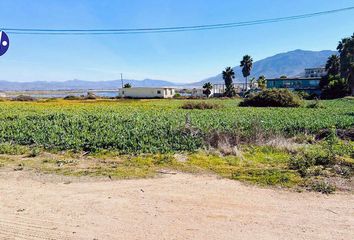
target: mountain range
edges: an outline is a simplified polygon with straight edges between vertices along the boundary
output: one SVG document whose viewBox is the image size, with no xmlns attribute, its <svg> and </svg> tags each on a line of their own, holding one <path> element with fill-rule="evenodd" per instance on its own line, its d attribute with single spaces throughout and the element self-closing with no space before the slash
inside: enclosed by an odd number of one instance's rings
<svg viewBox="0 0 354 240">
<path fill-rule="evenodd" d="M 279 54 L 254 62 L 252 72 L 250 77 L 259 77 L 260 75 L 264 75 L 268 78 L 275 78 L 284 75 L 291 77 L 298 77 L 303 75 L 305 68 L 317 67 L 324 66 L 329 56 L 333 54 L 337 54 L 337 52 L 329 50 L 317 51 L 294 50 L 289 52 Z M 0 91 L 20 91 L 49 90 L 88 90 L 92 89 L 99 90 L 111 90 L 121 88 L 121 80 L 103 81 L 68 80 L 70 81 L 56 82 L 39 81 L 29 82 L 22 82 L 0 81 Z M 130 80 L 124 79 L 124 83 L 129 83 L 134 87 L 188 87 L 201 87 L 205 82 L 218 83 L 222 83 L 223 81 L 221 74 L 219 74 L 201 81 L 188 84 L 183 84 L 160 80 L 149 79 L 141 80 Z M 233 67 L 235 74 L 235 82 L 243 82 L 242 72 L 240 66 Z"/>
<path fill-rule="evenodd" d="M 290 52 L 282 53 L 254 62 L 253 67 L 250 78 L 255 77 L 257 78 L 262 75 L 266 76 L 266 78 L 277 78 L 283 75 L 290 77 L 300 77 L 304 76 L 304 72 L 305 68 L 321 67 L 325 66 L 328 57 L 334 54 L 339 54 L 335 51 L 328 50 L 318 51 L 307 51 L 298 49 Z M 211 77 L 199 82 L 192 84 L 195 85 L 201 85 L 206 82 L 217 83 L 223 83 L 222 75 L 218 74 L 217 76 Z M 237 66 L 233 68 L 235 75 L 235 82 L 243 82 L 244 80 L 241 67 Z"/>
</svg>

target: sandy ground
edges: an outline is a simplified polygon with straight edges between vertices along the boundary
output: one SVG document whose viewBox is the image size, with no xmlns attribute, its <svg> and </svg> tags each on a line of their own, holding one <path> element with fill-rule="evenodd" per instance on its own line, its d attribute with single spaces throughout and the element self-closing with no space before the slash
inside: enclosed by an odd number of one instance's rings
<svg viewBox="0 0 354 240">
<path fill-rule="evenodd" d="M 354 239 L 354 195 L 342 193 L 328 196 L 314 193 L 298 193 L 273 189 L 263 189 L 253 186 L 247 186 L 235 181 L 218 179 L 214 176 L 195 176 L 183 174 L 167 175 L 153 179 L 114 181 L 85 180 L 68 182 L 68 179 L 55 176 L 40 176 L 25 172 L 4 172 L 0 173 L 0 239 L 87 239 L 91 240 L 118 239 L 128 240 L 133 239 L 236 239 Z"/>
</svg>

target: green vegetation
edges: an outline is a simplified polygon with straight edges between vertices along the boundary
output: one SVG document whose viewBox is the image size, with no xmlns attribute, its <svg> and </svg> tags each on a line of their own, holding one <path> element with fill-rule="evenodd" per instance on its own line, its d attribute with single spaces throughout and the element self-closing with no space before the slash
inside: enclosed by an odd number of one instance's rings
<svg viewBox="0 0 354 240">
<path fill-rule="evenodd" d="M 247 107 L 251 107 L 249 106 L 256 107 L 298 107 L 302 105 L 302 101 L 298 95 L 291 92 L 287 89 L 268 89 L 254 95 L 253 95 L 243 100 L 245 101 L 241 102 L 240 106 Z"/>
<path fill-rule="evenodd" d="M 213 89 L 213 85 L 209 82 L 208 82 L 204 84 L 203 87 L 204 91 L 203 89 L 203 94 L 204 94 L 208 97 L 210 96 L 212 92 L 210 91 Z"/>
<path fill-rule="evenodd" d="M 82 100 L 66 101 L 60 100 L 52 101 L 22 102 L 0 102 L 0 142 L 41 147 L 48 149 L 84 151 L 93 152 L 104 149 L 117 151 L 123 154 L 152 153 L 163 153 L 183 151 L 195 151 L 204 146 L 203 142 L 212 132 L 229 133 L 241 133 L 247 137 L 261 132 L 291 137 L 301 133 L 316 133 L 323 129 L 327 129 L 334 125 L 337 129 L 345 129 L 354 126 L 353 110 L 354 106 L 354 101 L 349 99 L 322 101 L 324 108 L 243 108 L 237 107 L 239 100 L 204 100 L 209 104 L 218 104 L 220 108 L 205 111 L 181 109 L 186 100 L 96 100 L 88 101 Z M 188 124 L 194 129 L 186 128 L 186 115 L 190 115 Z"/>
<path fill-rule="evenodd" d="M 24 95 L 20 95 L 15 97 L 14 96 L 13 101 L 35 101 L 36 99 L 30 96 Z"/>
<path fill-rule="evenodd" d="M 129 83 L 125 83 L 127 84 L 124 84 L 123 88 L 132 88 L 132 85 Z"/>
<path fill-rule="evenodd" d="M 330 99 L 341 98 L 354 93 L 354 33 L 352 37 L 342 39 L 339 43 L 337 49 L 339 53 L 339 56 L 335 55 L 330 56 L 328 59 L 325 67 L 328 74 L 321 79 L 320 86 L 322 91 L 321 96 L 322 99 Z"/>
<path fill-rule="evenodd" d="M 201 110 L 208 109 L 216 109 L 220 108 L 220 105 L 217 104 L 204 101 L 203 102 L 197 101 L 199 102 L 195 102 L 189 101 L 191 102 L 186 102 L 182 105 L 182 109 L 197 109 Z"/>
</svg>

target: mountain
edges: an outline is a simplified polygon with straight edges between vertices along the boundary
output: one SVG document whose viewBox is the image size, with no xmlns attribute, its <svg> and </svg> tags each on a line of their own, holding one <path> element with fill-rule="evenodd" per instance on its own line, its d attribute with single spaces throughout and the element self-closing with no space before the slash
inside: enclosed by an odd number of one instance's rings
<svg viewBox="0 0 354 240">
<path fill-rule="evenodd" d="M 0 91 L 21 91 L 50 90 L 88 90 L 92 89 L 97 90 L 113 90 L 119 88 L 121 88 L 122 84 L 121 80 L 105 81 L 93 82 L 95 81 L 73 80 L 61 82 L 48 82 L 44 81 L 26 82 L 18 82 L 0 81 Z M 125 79 L 123 84 L 130 83 L 134 87 L 170 87 L 177 86 L 178 84 L 166 81 L 160 80 L 147 79 L 143 80 L 129 80 Z"/>
<path fill-rule="evenodd" d="M 315 51 L 295 50 L 290 52 L 282 53 L 278 54 L 258 61 L 254 62 L 252 71 L 250 77 L 254 77 L 258 78 L 259 76 L 264 75 L 268 78 L 276 78 L 285 75 L 289 77 L 296 77 L 303 76 L 305 68 L 308 68 L 324 66 L 329 56 L 333 54 L 337 54 L 336 51 L 327 50 L 319 51 Z M 219 83 L 223 83 L 223 80 L 221 74 L 196 83 L 192 83 L 191 85 L 196 86 L 200 86 L 206 82 Z M 243 79 L 241 68 L 238 66 L 233 68 L 235 72 L 235 82 L 244 82 L 244 77 Z"/>
</svg>

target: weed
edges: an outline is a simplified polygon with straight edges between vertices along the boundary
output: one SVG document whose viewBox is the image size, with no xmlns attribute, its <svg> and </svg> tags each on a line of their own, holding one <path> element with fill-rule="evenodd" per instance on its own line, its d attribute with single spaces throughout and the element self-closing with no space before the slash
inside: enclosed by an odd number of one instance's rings
<svg viewBox="0 0 354 240">
<path fill-rule="evenodd" d="M 310 184 L 310 186 L 312 191 L 319 192 L 325 194 L 330 194 L 334 192 L 335 192 L 336 188 L 335 186 L 327 182 L 323 181 L 315 181 Z"/>
</svg>

